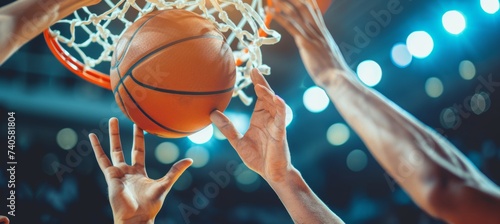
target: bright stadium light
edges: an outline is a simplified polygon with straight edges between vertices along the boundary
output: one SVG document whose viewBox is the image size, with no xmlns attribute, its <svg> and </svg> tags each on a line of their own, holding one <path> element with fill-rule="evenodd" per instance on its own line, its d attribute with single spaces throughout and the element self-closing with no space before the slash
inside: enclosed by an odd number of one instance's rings
<svg viewBox="0 0 500 224">
<path fill-rule="evenodd" d="M 434 46 L 434 43 L 432 38 L 427 32 L 423 31 L 415 31 L 409 35 L 406 41 L 406 44 L 410 53 L 417 58 L 424 58 L 430 55 L 433 50 Z"/>
<path fill-rule="evenodd" d="M 452 10 L 447 12 L 443 15 L 442 20 L 443 25 L 446 30 L 447 31 L 452 34 L 460 34 L 466 27 L 466 21 L 464 16 L 459 12 L 455 10 Z"/>
<path fill-rule="evenodd" d="M 329 104 L 330 101 L 325 91 L 319 87 L 315 86 L 313 86 L 306 90 L 303 96 L 303 102 L 307 110 L 314 113 L 319 113 L 325 110 Z"/>
<path fill-rule="evenodd" d="M 290 125 L 291 121 L 292 123 L 293 117 L 293 111 L 290 106 L 286 104 L 286 119 L 285 117 L 286 126 Z"/>
<path fill-rule="evenodd" d="M 368 86 L 372 87 L 376 85 L 381 81 L 382 75 L 382 70 L 380 66 L 377 62 L 371 60 L 367 60 L 360 63 L 357 68 L 357 74 L 361 81 Z"/>
<path fill-rule="evenodd" d="M 489 14 L 494 14 L 500 9 L 500 5 L 499 0 L 481 0 L 480 3 L 481 6 L 484 11 Z"/>
<path fill-rule="evenodd" d="M 200 131 L 188 137 L 189 140 L 196 144 L 203 144 L 207 142 L 212 138 L 214 131 L 214 129 L 212 125 L 209 125 Z"/>
</svg>

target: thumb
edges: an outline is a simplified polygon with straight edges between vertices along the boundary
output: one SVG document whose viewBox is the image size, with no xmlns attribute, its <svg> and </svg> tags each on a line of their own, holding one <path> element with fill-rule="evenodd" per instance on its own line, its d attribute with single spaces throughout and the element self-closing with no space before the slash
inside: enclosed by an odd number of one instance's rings
<svg viewBox="0 0 500 224">
<path fill-rule="evenodd" d="M 188 158 L 187 158 L 177 162 L 173 165 L 165 176 L 158 180 L 158 181 L 161 185 L 163 189 L 163 191 L 165 191 L 171 188 L 172 186 L 178 179 L 187 168 L 192 165 L 193 161 L 192 159 Z"/>
</svg>

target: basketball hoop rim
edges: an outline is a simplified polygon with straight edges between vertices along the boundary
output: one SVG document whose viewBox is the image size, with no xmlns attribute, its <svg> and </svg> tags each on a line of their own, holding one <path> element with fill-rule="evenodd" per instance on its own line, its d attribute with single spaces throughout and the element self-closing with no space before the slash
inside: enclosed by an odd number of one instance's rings
<svg viewBox="0 0 500 224">
<path fill-rule="evenodd" d="M 57 40 L 57 37 L 52 36 L 49 29 L 44 31 L 44 38 L 49 48 L 53 54 L 58 60 L 62 64 L 69 70 L 80 77 L 89 82 L 106 89 L 111 90 L 111 86 L 110 79 L 109 75 L 105 74 L 101 72 L 91 68 L 87 68 L 84 64 L 77 59 L 70 55 L 60 44 Z"/>
<path fill-rule="evenodd" d="M 109 90 L 111 90 L 111 84 L 109 75 L 94 69 L 87 66 L 79 60 L 75 58 L 64 49 L 59 42 L 56 37 L 51 34 L 50 27 L 43 32 L 46 43 L 52 53 L 58 60 L 62 64 L 69 70 L 73 73 L 85 80 L 93 84 Z M 324 14 L 331 4 L 333 0 L 318 0 L 319 6 L 323 14 Z M 264 18 L 264 24 L 266 28 L 269 28 L 273 17 L 268 11 Z M 264 37 L 268 34 L 260 27 L 258 33 L 260 37 Z M 244 62 L 242 59 L 238 58 L 235 61 L 236 66 L 241 66 Z M 267 6 L 272 8 L 273 4 L 273 0 L 266 0 Z M 249 49 L 243 49 L 243 51 L 247 51 Z"/>
<path fill-rule="evenodd" d="M 76 75 L 80 77 L 86 81 L 106 89 L 111 90 L 111 84 L 109 75 L 89 67 L 85 66 L 85 64 L 80 61 L 69 54 L 61 45 L 57 39 L 57 37 L 52 36 L 50 28 L 44 31 L 44 38 L 49 48 L 52 53 L 58 60 L 62 64 L 69 70 Z M 264 23 L 268 29 L 272 20 L 272 15 L 266 12 Z M 259 28 L 259 36 L 263 37 L 266 35 L 265 31 L 261 28 Z M 240 59 L 236 59 L 235 62 L 236 66 L 240 66 L 244 62 Z M 267 0 L 267 6 L 273 6 L 272 0 Z"/>
</svg>

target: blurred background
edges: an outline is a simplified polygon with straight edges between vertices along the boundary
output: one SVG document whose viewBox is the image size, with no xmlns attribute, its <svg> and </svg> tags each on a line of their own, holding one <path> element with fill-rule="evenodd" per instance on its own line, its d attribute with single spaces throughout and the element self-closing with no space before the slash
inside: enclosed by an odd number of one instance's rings
<svg viewBox="0 0 500 224">
<path fill-rule="evenodd" d="M 336 0 L 325 15 L 325 22 L 351 67 L 365 84 L 374 88 L 432 128 L 441 133 L 454 144 L 483 172 L 496 183 L 500 183 L 500 90 L 500 41 L 500 16 L 498 0 L 438 1 L 412 0 Z M 132 123 L 119 111 L 111 92 L 88 83 L 66 70 L 50 52 L 40 35 L 27 44 L 0 67 L 0 93 L 1 135 L 6 136 L 8 110 L 16 113 L 17 142 L 16 217 L 12 218 L 13 223 L 112 223 L 112 217 L 105 180 L 95 160 L 87 136 L 90 132 L 96 133 L 107 148 L 107 120 L 114 115 L 120 119 L 123 147 L 128 162 L 132 140 Z M 316 194 L 336 213 L 348 223 L 440 223 L 415 206 L 408 196 L 379 166 L 359 138 L 340 116 L 323 91 L 315 86 L 307 74 L 291 37 L 274 22 L 271 26 L 282 33 L 282 41 L 276 45 L 263 47 L 264 60 L 272 69 L 272 75 L 267 78 L 274 89 L 289 105 L 287 131 L 293 164 L 297 167 Z M 157 223 L 293 223 L 275 193 L 264 180 L 243 165 L 235 152 L 216 128 L 210 127 L 189 138 L 165 139 L 150 135 L 146 136 L 147 155 L 146 160 L 148 175 L 152 178 L 161 178 L 175 161 L 187 157 L 194 158 L 194 165 L 186 171 L 174 186 L 156 220 Z M 253 105 L 246 107 L 235 97 L 226 112 L 243 133 L 248 127 Z M 219 186 L 210 174 L 225 172 L 227 165 L 238 165 L 236 175 L 230 175 L 228 186 Z M 7 178 L 6 171 L 3 167 L 0 175 L 1 203 L 0 214 L 6 214 Z M 409 176 L 418 167 L 404 161 L 393 161 L 403 165 Z M 2 154 L 0 162 L 4 167 L 8 155 Z M 254 97 L 252 87 L 245 91 Z M 196 201 L 205 196 L 205 204 Z M 13 1 L 3 1 L 1 6 Z"/>
</svg>

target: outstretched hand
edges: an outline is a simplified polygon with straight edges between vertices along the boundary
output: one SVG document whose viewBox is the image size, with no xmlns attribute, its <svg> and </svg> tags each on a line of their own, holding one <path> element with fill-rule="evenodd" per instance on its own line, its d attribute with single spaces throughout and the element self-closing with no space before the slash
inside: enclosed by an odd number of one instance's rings
<svg viewBox="0 0 500 224">
<path fill-rule="evenodd" d="M 101 169 L 105 176 L 109 192 L 109 198 L 113 212 L 115 223 L 153 223 L 155 217 L 161 208 L 165 198 L 172 186 L 180 176 L 192 163 L 192 159 L 185 159 L 174 164 L 167 174 L 163 178 L 156 180 L 151 179 L 147 176 L 145 168 L 145 147 L 143 131 L 134 124 L 134 140 L 132 150 L 132 160 L 131 165 L 126 164 L 121 146 L 118 121 L 116 118 L 110 118 L 109 123 L 110 150 L 111 162 L 104 152 L 96 135 L 92 134 L 89 135 L 96 158 Z"/>
<path fill-rule="evenodd" d="M 315 0 L 273 0 L 274 7 L 269 10 L 273 15 L 275 20 L 292 35 L 297 45 L 305 66 L 312 78 L 319 86 L 325 86 L 330 83 L 338 71 L 346 71 L 350 70 L 333 38 L 329 32 L 324 22 L 322 14 Z"/>
<path fill-rule="evenodd" d="M 285 103 L 280 97 L 276 96 L 263 76 L 257 69 L 254 69 L 250 75 L 255 86 L 255 91 L 258 97 L 256 103 L 250 122 L 250 126 L 247 132 L 243 135 L 237 131 L 233 124 L 224 114 L 219 111 L 212 112 L 211 117 L 212 121 L 227 138 L 230 143 L 235 149 L 246 165 L 251 169 L 259 174 L 269 182 L 279 182 L 284 180 L 285 176 L 292 168 L 286 135 L 285 123 L 286 111 Z"/>
</svg>

